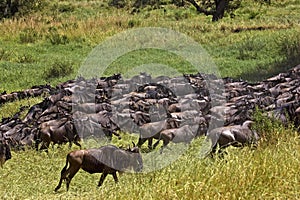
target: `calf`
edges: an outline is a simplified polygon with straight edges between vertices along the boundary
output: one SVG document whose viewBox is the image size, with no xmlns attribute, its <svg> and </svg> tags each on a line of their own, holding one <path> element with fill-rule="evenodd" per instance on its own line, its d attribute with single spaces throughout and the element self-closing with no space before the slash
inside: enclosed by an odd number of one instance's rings
<svg viewBox="0 0 300 200">
<path fill-rule="evenodd" d="M 161 139 L 163 141 L 163 145 L 161 148 L 160 153 L 162 153 L 163 149 L 163 148 L 167 147 L 167 146 L 169 143 L 171 141 L 175 143 L 184 143 L 188 144 L 189 143 L 196 137 L 197 133 L 197 129 L 199 130 L 198 126 L 196 125 L 185 125 L 179 128 L 167 129 L 160 132 L 159 135 L 158 141 L 154 144 L 154 149 L 159 143 Z"/>
<path fill-rule="evenodd" d="M 180 127 L 179 126 L 180 121 L 176 119 L 170 118 L 162 121 L 147 123 L 139 127 L 140 136 L 139 137 L 138 144 L 137 144 L 140 148 L 148 139 L 148 148 L 150 149 L 154 148 L 152 146 L 152 144 L 153 139 L 159 139 L 159 133 L 163 130 Z"/>
<path fill-rule="evenodd" d="M 101 186 L 105 179 L 108 174 L 112 175 L 117 184 L 118 180 L 116 172 L 124 172 L 130 170 L 137 172 L 141 171 L 143 167 L 143 163 L 141 155 L 139 151 L 138 147 L 129 148 L 126 150 L 124 150 L 112 145 L 108 145 L 95 149 L 79 150 L 71 152 L 67 155 L 66 164 L 61 172 L 61 177 L 58 185 L 55 189 L 56 192 L 61 186 L 62 180 L 66 180 L 66 186 L 68 191 L 71 180 L 80 168 L 87 172 L 91 174 L 96 173 L 102 173 L 99 181 L 98 186 Z"/>
</svg>

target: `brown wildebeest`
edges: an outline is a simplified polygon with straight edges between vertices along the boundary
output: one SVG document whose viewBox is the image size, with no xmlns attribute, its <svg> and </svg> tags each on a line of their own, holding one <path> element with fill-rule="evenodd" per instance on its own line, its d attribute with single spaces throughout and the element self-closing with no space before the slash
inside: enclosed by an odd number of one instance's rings
<svg viewBox="0 0 300 200">
<path fill-rule="evenodd" d="M 240 147 L 242 147 L 246 145 L 256 145 L 258 140 L 259 140 L 259 135 L 253 130 L 251 130 L 251 125 L 255 122 L 248 120 L 241 125 L 226 126 L 224 127 L 216 128 L 210 131 L 207 135 L 207 139 L 209 139 L 212 143 L 211 156 L 216 153 L 217 147 L 219 144 L 219 151 L 218 151 L 221 155 L 222 157 L 222 150 L 229 146 Z"/>
<path fill-rule="evenodd" d="M 98 148 L 90 149 L 73 151 L 68 154 L 66 160 L 66 164 L 61 172 L 61 177 L 59 183 L 55 189 L 55 191 L 61 188 L 62 180 L 66 180 L 66 186 L 68 191 L 71 180 L 80 168 L 87 172 L 91 174 L 96 173 L 102 173 L 98 185 L 98 187 L 102 185 L 107 175 L 111 174 L 117 184 L 118 180 L 116 172 L 124 172 L 132 170 L 135 172 L 140 172 L 143 167 L 143 163 L 141 155 L 138 147 L 129 148 L 126 150 L 124 150 L 112 145 L 108 145 Z"/>
<path fill-rule="evenodd" d="M 2 168 L 4 164 L 7 160 L 11 159 L 11 153 L 10 148 L 8 144 L 5 140 L 0 140 L 0 164 L 1 168 Z"/>
<path fill-rule="evenodd" d="M 172 118 L 169 118 L 162 121 L 147 123 L 139 127 L 140 136 L 139 137 L 138 144 L 136 144 L 140 147 L 141 146 L 148 140 L 148 148 L 150 149 L 154 148 L 152 146 L 152 144 L 153 139 L 159 139 L 159 134 L 162 130 L 174 128 L 180 127 L 179 126 L 180 121 L 176 119 Z"/>
<path fill-rule="evenodd" d="M 74 122 L 68 121 L 66 122 L 60 126 L 51 126 L 49 125 L 45 126 L 39 131 L 36 142 L 36 150 L 38 150 L 38 146 L 41 141 L 42 143 L 42 147 L 41 145 L 40 150 L 44 149 L 48 149 L 49 146 L 52 141 L 53 145 L 58 144 L 62 144 L 70 142 L 69 143 L 69 147 L 71 147 L 72 143 L 72 142 L 81 148 L 81 145 L 79 144 L 80 138 L 73 123 Z"/>
</svg>

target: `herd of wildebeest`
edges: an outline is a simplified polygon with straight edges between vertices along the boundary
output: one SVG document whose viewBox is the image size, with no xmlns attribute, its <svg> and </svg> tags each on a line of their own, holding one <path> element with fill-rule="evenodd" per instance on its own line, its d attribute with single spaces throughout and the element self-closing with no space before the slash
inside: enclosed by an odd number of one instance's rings
<svg viewBox="0 0 300 200">
<path fill-rule="evenodd" d="M 7 160 L 11 159 L 11 150 L 18 151 L 33 147 L 38 151 L 47 151 L 50 145 L 73 144 L 77 145 L 80 150 L 72 151 L 67 155 L 66 164 L 62 171 L 59 185 L 55 188 L 56 192 L 61 186 L 62 181 L 66 180 L 68 190 L 71 180 L 80 168 L 90 173 L 102 173 L 98 186 L 100 186 L 108 174 L 112 174 L 116 183 L 118 180 L 116 172 L 123 172 L 127 170 L 139 171 L 143 170 L 143 161 L 140 148 L 146 141 L 150 152 L 155 151 L 161 140 L 163 142 L 159 150 L 162 155 L 167 147 L 170 152 L 169 142 L 189 144 L 194 138 L 203 137 L 212 144 L 208 155 L 212 156 L 228 146 L 256 145 L 261 135 L 252 128 L 254 111 L 259 108 L 269 117 L 279 120 L 285 125 L 292 122 L 297 129 L 300 124 L 300 64 L 290 70 L 260 82 L 254 83 L 228 78 L 218 78 L 211 74 L 186 74 L 175 77 L 160 76 L 155 78 L 143 73 L 124 80 L 120 73 L 105 77 L 88 79 L 81 77 L 60 84 L 55 87 L 48 85 L 35 86 L 26 90 L 7 94 L 3 92 L 0 97 L 0 105 L 10 102 L 31 97 L 44 96 L 44 100 L 32 106 L 22 106 L 19 111 L 9 118 L 3 118 L 0 124 L 0 161 L 1 167 Z M 122 134 L 137 134 L 139 139 L 133 142 L 133 147 L 126 149 L 109 144 L 96 148 L 81 150 L 81 141 L 90 138 L 94 138 L 109 141 L 115 136 L 122 141 Z"/>
</svg>

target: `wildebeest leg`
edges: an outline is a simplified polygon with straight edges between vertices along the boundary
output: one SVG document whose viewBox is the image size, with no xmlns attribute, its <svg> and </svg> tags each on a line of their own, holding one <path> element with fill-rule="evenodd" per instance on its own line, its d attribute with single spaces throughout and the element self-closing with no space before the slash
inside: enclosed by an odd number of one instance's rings
<svg viewBox="0 0 300 200">
<path fill-rule="evenodd" d="M 119 141 L 121 138 L 120 133 L 119 135 L 116 131 L 112 131 L 112 134 L 118 137 Z"/>
<path fill-rule="evenodd" d="M 160 150 L 161 155 L 164 148 L 168 148 L 170 151 L 170 149 L 167 145 L 169 144 L 171 139 L 166 135 L 165 134 L 161 134 L 160 137 L 159 141 L 157 142 L 159 142 L 161 138 L 163 141 L 163 145 Z"/>
<path fill-rule="evenodd" d="M 41 144 L 40 150 L 42 150 L 46 149 L 46 150 L 48 153 L 47 149 L 49 148 L 51 140 L 51 137 L 49 133 L 45 133 L 43 134 L 42 135 L 42 139 L 41 137 L 42 142 L 42 146 Z"/>
<path fill-rule="evenodd" d="M 152 148 L 153 138 L 149 138 L 148 141 L 148 147 L 151 151 L 153 147 Z"/>
<path fill-rule="evenodd" d="M 69 186 L 72 179 L 78 171 L 79 171 L 80 167 L 76 167 L 72 168 L 70 167 L 66 172 L 66 174 L 70 174 L 66 177 L 66 185 L 67 191 L 69 190 Z"/>
<path fill-rule="evenodd" d="M 50 146 L 50 142 L 42 142 L 42 144 L 40 148 L 40 150 L 46 150 L 44 151 L 48 152 L 48 147 Z"/>
<path fill-rule="evenodd" d="M 157 141 L 156 142 L 153 146 L 153 149 L 155 149 L 159 143 L 161 141 L 159 140 Z"/>
<path fill-rule="evenodd" d="M 218 156 L 220 159 L 224 159 L 224 154 L 228 155 L 226 154 L 228 153 L 224 150 L 226 149 L 222 147 L 222 149 L 221 147 L 218 151 Z"/>
<path fill-rule="evenodd" d="M 0 161 L 0 165 L 2 169 L 4 162 L 5 164 L 5 157 L 3 156 L 1 156 Z"/>
<path fill-rule="evenodd" d="M 115 183 L 118 183 L 118 178 L 116 172 L 114 172 L 112 173 Z"/>
<path fill-rule="evenodd" d="M 211 152 L 210 153 L 211 158 L 213 158 L 216 153 L 217 149 L 217 144 L 215 144 L 212 148 Z"/>
<path fill-rule="evenodd" d="M 61 172 L 61 175 L 59 183 L 55 189 L 55 192 L 59 189 L 61 188 L 62 180 L 66 179 L 67 173 L 66 172 L 68 164 L 68 157 L 66 160 L 66 163 L 64 167 Z"/>
<path fill-rule="evenodd" d="M 81 150 L 81 144 L 79 142 L 75 141 L 74 144 L 80 147 Z"/>
<path fill-rule="evenodd" d="M 147 139 L 148 138 L 142 138 L 140 136 L 137 144 L 138 147 L 140 147 L 144 144 Z"/>
<path fill-rule="evenodd" d="M 98 185 L 99 188 L 103 183 L 105 179 L 108 174 L 109 173 L 103 172 L 100 178 Z"/>
</svg>

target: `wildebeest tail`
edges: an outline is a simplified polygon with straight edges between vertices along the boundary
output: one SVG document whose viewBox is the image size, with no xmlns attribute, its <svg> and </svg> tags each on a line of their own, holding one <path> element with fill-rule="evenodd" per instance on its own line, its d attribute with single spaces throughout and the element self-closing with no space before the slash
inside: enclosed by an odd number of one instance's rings
<svg viewBox="0 0 300 200">
<path fill-rule="evenodd" d="M 61 172 L 61 176 L 62 175 L 66 172 L 68 166 L 68 162 L 70 158 L 70 154 L 68 154 L 66 159 L 66 163 L 64 167 Z"/>
<path fill-rule="evenodd" d="M 37 132 L 37 133 L 34 134 L 35 147 L 36 151 L 38 151 L 38 147 L 41 142 L 41 138 L 40 140 L 41 136 L 41 132 L 39 128 Z"/>
</svg>

